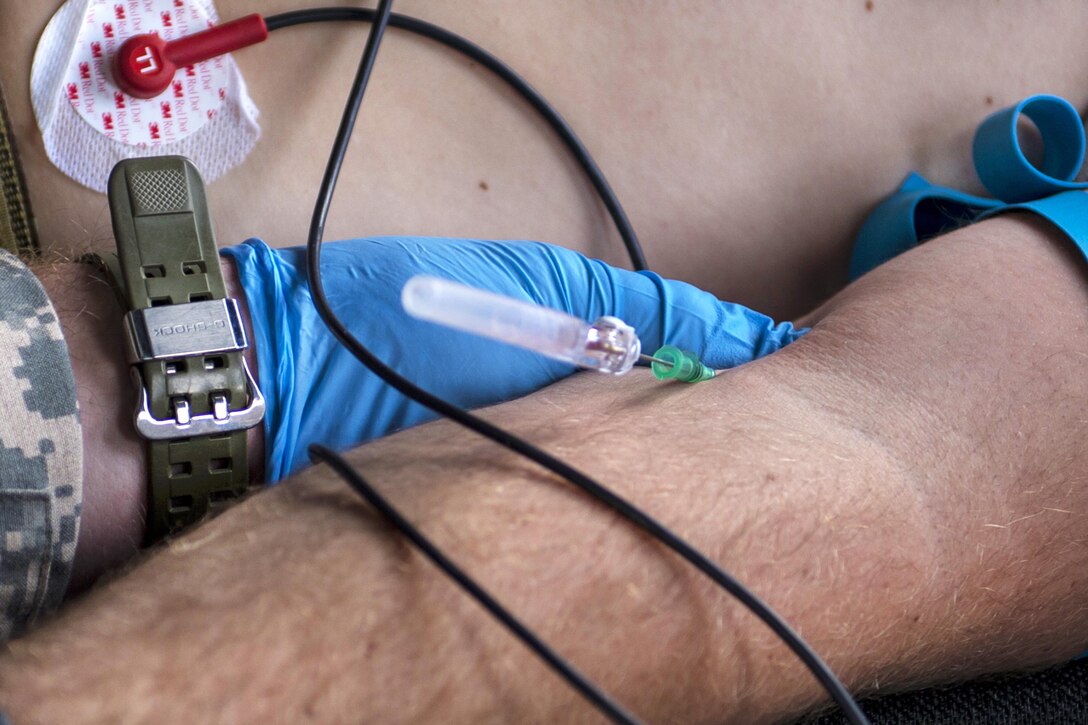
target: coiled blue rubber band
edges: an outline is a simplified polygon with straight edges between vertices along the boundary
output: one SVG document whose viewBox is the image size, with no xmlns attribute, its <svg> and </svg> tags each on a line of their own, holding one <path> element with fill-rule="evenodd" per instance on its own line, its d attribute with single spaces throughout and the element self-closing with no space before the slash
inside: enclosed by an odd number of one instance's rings
<svg viewBox="0 0 1088 725">
<path fill-rule="evenodd" d="M 997 112 L 985 119 L 976 131 L 973 144 L 973 156 L 977 174 L 985 187 L 996 198 L 1009 203 L 1026 202 L 1065 191 L 1088 188 L 1088 184 L 1072 181 L 1083 164 L 1086 144 L 1083 124 L 1075 108 L 1065 99 L 1049 95 L 1036 95 L 1025 99 L 1014 106 Z M 1038 130 L 1044 147 L 1040 168 L 1033 165 L 1022 152 L 1017 132 L 1017 127 L 1021 114 L 1031 120 Z"/>
<path fill-rule="evenodd" d="M 854 279 L 925 240 L 996 214 L 1013 210 L 1030 211 L 1047 219 L 1068 236 L 1088 259 L 1088 192 L 1088 183 L 1073 181 L 1084 162 L 1086 143 L 1084 126 L 1074 107 L 1064 99 L 1050 95 L 1035 95 L 991 115 L 980 124 L 973 141 L 973 154 L 976 171 L 983 184 L 996 198 L 979 197 L 932 184 L 917 173 L 911 173 L 894 193 L 879 204 L 865 221 L 857 237 L 849 278 Z M 1030 119 L 1039 131 L 1044 149 L 1039 167 L 1032 164 L 1023 153 L 1016 132 L 1021 115 Z"/>
</svg>

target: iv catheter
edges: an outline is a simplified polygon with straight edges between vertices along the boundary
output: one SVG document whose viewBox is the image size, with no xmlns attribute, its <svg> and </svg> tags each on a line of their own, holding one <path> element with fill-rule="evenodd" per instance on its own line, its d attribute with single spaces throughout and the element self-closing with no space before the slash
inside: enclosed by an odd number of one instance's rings
<svg viewBox="0 0 1088 725">
<path fill-rule="evenodd" d="M 604 316 L 592 323 L 557 310 L 496 294 L 433 276 L 420 275 L 410 278 L 402 290 L 401 300 L 403 308 L 414 317 L 531 350 L 543 355 L 584 368 L 619 376 L 629 372 L 638 360 L 649 362 L 654 375 L 660 380 L 675 379 L 687 382 L 698 382 L 714 376 L 716 372 L 700 362 L 695 355 L 672 346 L 665 346 L 652 355 L 641 354 L 641 343 L 634 329 L 616 317 Z"/>
</svg>

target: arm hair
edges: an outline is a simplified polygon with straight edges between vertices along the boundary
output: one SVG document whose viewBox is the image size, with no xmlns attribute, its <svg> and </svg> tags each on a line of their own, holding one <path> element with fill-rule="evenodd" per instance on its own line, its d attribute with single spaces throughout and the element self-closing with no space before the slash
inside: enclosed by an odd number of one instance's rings
<svg viewBox="0 0 1088 725">
<path fill-rule="evenodd" d="M 816 314 L 813 333 L 780 353 L 697 386 L 655 385 L 642 370 L 616 382 L 587 374 L 485 413 L 626 494 L 732 571 L 790 620 L 848 684 L 861 691 L 886 690 L 1062 661 L 1079 653 L 1088 637 L 1088 549 L 1082 545 L 1088 501 L 1085 399 L 1088 293 L 1082 264 L 1045 224 L 1028 218 L 1000 218 L 927 244 L 865 277 Z M 596 716 L 583 702 L 411 549 L 324 468 L 318 467 L 253 498 L 173 543 L 124 576 L 96 590 L 0 658 L 0 701 L 16 722 L 268 721 L 277 720 L 401 722 L 592 721 Z M 655 722 L 767 721 L 794 716 L 825 698 L 803 667 L 761 624 L 661 547 L 540 469 L 441 421 L 363 446 L 350 459 L 424 530 L 566 656 L 642 717 Z"/>
</svg>

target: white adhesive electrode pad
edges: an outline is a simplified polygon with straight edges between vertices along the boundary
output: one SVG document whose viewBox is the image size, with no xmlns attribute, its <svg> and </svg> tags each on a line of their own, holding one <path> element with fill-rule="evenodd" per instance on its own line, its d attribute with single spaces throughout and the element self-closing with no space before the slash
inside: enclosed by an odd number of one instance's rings
<svg viewBox="0 0 1088 725">
<path fill-rule="evenodd" d="M 190 157 L 209 183 L 243 161 L 259 138 L 258 113 L 233 58 L 226 56 L 179 69 L 168 91 L 153 99 L 138 99 L 122 93 L 114 83 L 110 59 L 128 37 L 153 32 L 168 41 L 201 31 L 218 21 L 212 0 L 68 0 L 52 18 L 38 44 L 31 75 L 32 101 L 47 155 L 62 172 L 91 189 L 105 193 L 110 171 L 117 162 L 126 158 L 176 154 Z"/>
</svg>

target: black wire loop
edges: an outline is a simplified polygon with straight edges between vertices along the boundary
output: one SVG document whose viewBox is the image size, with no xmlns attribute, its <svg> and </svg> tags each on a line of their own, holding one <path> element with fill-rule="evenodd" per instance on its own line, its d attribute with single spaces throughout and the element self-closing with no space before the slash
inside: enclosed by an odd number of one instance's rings
<svg viewBox="0 0 1088 725">
<path fill-rule="evenodd" d="M 332 197 L 384 31 L 390 25 L 428 36 L 469 55 L 518 87 L 506 74 L 528 87 L 511 69 L 469 41 L 421 20 L 391 13 L 392 0 L 381 0 L 376 11 L 354 8 L 325 8 L 271 16 L 265 20 L 270 31 L 296 24 L 329 20 L 365 20 L 373 23 L 331 152 L 316 202 L 307 242 L 307 277 L 314 305 L 330 331 L 366 367 L 401 394 L 556 473 L 633 523 L 701 571 L 755 614 L 798 656 L 853 724 L 862 725 L 869 722 L 848 691 L 811 647 L 773 610 L 735 578 L 645 512 L 575 468 L 509 432 L 415 385 L 383 363 L 355 338 L 329 306 L 320 272 L 321 246 Z M 561 668 L 541 650 L 533 649 L 605 714 L 616 722 L 635 722 L 629 715 L 554 652 L 546 650 L 565 667 Z M 351 466 L 333 451 L 311 446 L 312 453 L 333 465 L 333 469 L 365 497 L 364 489 L 374 492 L 357 474 L 350 478 Z M 617 211 L 613 216 L 622 235 L 627 218 L 603 176 L 567 125 L 552 111 L 600 177 L 600 186 L 594 183 L 608 207 L 611 198 Z M 389 505 L 379 507 L 380 496 L 366 498 L 418 546 L 427 540 Z M 487 593 L 458 569 L 460 578 L 443 569 L 471 593 Z M 533 104 L 547 116 L 551 107 L 533 90 L 541 105 Z M 432 544 L 428 556 L 435 553 L 452 566 Z M 499 617 L 509 628 L 516 619 Z M 539 640 L 522 626 L 525 634 Z"/>
<path fill-rule="evenodd" d="M 389 25 L 430 39 L 465 55 L 485 67 L 504 81 L 539 113 L 567 147 L 590 181 L 612 219 L 627 251 L 634 269 L 639 271 L 648 269 L 644 254 L 636 233 L 616 195 L 598 165 L 572 128 L 553 106 L 527 81 L 508 65 L 480 46 L 469 40 L 438 26 L 410 16 L 392 13 L 388 21 Z M 327 21 L 351 21 L 374 22 L 375 11 L 363 8 L 342 7 L 338 8 L 318 8 L 284 13 L 266 18 L 266 25 L 269 31 L 304 23 Z"/>
</svg>

